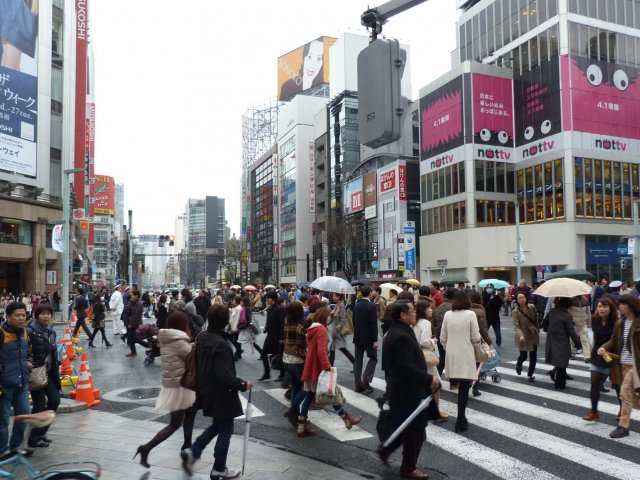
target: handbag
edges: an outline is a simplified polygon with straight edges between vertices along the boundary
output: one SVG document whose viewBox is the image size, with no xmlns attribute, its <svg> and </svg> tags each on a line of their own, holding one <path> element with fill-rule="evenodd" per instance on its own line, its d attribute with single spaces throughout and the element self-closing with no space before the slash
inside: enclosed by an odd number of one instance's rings
<svg viewBox="0 0 640 480">
<path fill-rule="evenodd" d="M 435 366 L 439 365 L 440 361 L 439 352 L 436 347 L 436 349 L 431 350 L 425 349 L 422 350 L 425 360 L 426 363 L 428 367 Z"/>
<path fill-rule="evenodd" d="M 44 388 L 48 385 L 48 374 L 46 365 L 42 365 L 44 366 L 32 368 L 29 378 L 28 385 L 30 391 L 35 391 L 40 390 Z"/>
<path fill-rule="evenodd" d="M 197 376 L 196 353 L 197 340 L 200 334 L 195 338 L 193 347 L 185 357 L 184 362 L 184 372 L 180 380 L 180 385 L 184 388 L 189 390 L 196 391 L 197 389 Z"/>
<path fill-rule="evenodd" d="M 316 403 L 324 405 L 342 405 L 346 403 L 346 399 L 342 392 L 340 385 L 335 385 L 334 390 L 334 394 L 330 395 L 326 393 L 317 392 L 315 398 Z"/>
<path fill-rule="evenodd" d="M 90 308 L 85 309 L 85 313 L 86 317 L 87 318 L 91 321 L 94 321 L 95 319 L 95 314 L 93 306 L 88 307 Z"/>
<path fill-rule="evenodd" d="M 352 316 L 352 310 L 347 310 L 345 316 L 345 320 L 339 332 L 339 334 L 343 336 L 352 335 L 354 332 L 354 328 Z"/>
<path fill-rule="evenodd" d="M 495 350 L 490 346 L 483 340 L 481 339 L 480 343 L 474 344 L 474 348 L 475 358 L 477 363 L 481 363 L 490 361 L 495 355 Z"/>
</svg>

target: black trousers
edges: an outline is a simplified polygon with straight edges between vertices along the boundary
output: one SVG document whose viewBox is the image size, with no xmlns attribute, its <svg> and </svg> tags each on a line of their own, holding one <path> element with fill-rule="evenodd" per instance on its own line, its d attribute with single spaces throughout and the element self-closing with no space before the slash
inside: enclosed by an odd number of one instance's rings
<svg viewBox="0 0 640 480">
<path fill-rule="evenodd" d="M 438 373 L 442 376 L 442 372 L 444 371 L 445 367 L 446 351 L 438 339 L 437 345 L 439 353 L 440 362 L 437 366 Z"/>
<path fill-rule="evenodd" d="M 51 410 L 56 411 L 60 403 L 60 392 L 56 381 L 50 374 L 47 386 L 45 388 L 35 391 L 30 391 L 33 403 L 32 413 L 38 413 L 47 410 Z M 28 442 L 30 444 L 35 444 L 45 436 L 50 426 L 45 426 L 47 427 L 32 428 Z"/>
<path fill-rule="evenodd" d="M 502 342 L 501 329 L 501 322 L 499 317 L 496 319 L 490 319 L 492 320 L 487 319 L 488 321 L 488 328 L 492 327 L 494 331 L 497 346 L 500 347 Z"/>
<path fill-rule="evenodd" d="M 81 325 L 87 335 L 91 338 L 92 334 L 91 330 L 87 327 L 85 320 L 85 318 L 77 319 L 76 325 L 74 329 L 73 336 L 74 337 L 76 336 L 78 332 Z"/>
<path fill-rule="evenodd" d="M 386 457 L 392 453 L 401 445 L 403 446 L 402 457 L 402 463 L 400 468 L 401 474 L 405 474 L 413 472 L 417 467 L 418 458 L 423 444 L 426 438 L 426 432 L 424 428 L 416 428 L 409 426 L 402 434 L 387 447 L 382 449 Z"/>
<path fill-rule="evenodd" d="M 521 367 L 523 363 L 529 355 L 529 359 L 528 376 L 530 377 L 534 376 L 537 359 L 537 345 L 534 345 L 532 350 L 530 352 L 524 351 L 520 351 L 520 354 L 517 360 L 517 365 Z"/>
</svg>

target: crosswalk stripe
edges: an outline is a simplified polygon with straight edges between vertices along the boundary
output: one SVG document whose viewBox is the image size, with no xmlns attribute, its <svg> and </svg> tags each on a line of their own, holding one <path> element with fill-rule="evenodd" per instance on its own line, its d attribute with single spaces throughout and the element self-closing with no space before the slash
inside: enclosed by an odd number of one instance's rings
<svg viewBox="0 0 640 480">
<path fill-rule="evenodd" d="M 353 426 L 350 430 L 347 430 L 341 418 L 336 413 L 325 410 L 309 410 L 308 419 L 312 422 L 312 426 L 322 430 L 329 434 L 338 440 L 344 442 L 369 438 L 373 438 L 373 435 L 357 426 Z M 289 407 L 289 401 L 284 397 L 285 389 L 276 388 L 265 390 L 265 392 L 284 406 Z M 348 411 L 349 402 L 344 408 Z"/>
<path fill-rule="evenodd" d="M 527 377 L 522 376 L 517 376 L 514 370 L 509 368 L 503 367 L 497 367 L 496 369 L 499 374 L 504 377 L 505 375 L 508 376 L 513 380 L 518 378 L 523 379 Z M 568 387 L 588 392 L 590 391 L 590 384 L 582 382 L 577 381 L 566 384 Z M 601 397 L 611 397 L 617 400 L 616 391 L 610 388 L 610 392 L 603 392 L 600 393 Z M 489 384 L 496 383 L 487 379 L 485 383 Z"/>
<path fill-rule="evenodd" d="M 588 370 L 589 364 L 590 363 L 586 363 L 582 360 L 574 360 L 570 359 L 569 362 L 570 365 L 573 365 L 577 367 L 586 367 Z M 544 362 L 546 358 L 542 357 L 538 357 L 537 360 L 539 362 Z"/>
<path fill-rule="evenodd" d="M 515 478 L 522 480 L 560 480 L 558 477 L 515 458 L 454 433 L 443 427 L 429 423 L 427 441 L 434 445 L 483 469 L 500 478 L 508 480 Z M 379 410 L 377 402 L 373 399 L 357 393 L 352 390 L 342 387 L 343 392 L 347 398 L 348 404 L 370 415 L 377 417 Z"/>
<path fill-rule="evenodd" d="M 590 378 L 590 372 L 582 370 L 567 368 L 567 373 L 571 376 L 585 378 Z M 536 363 L 536 369 L 541 370 L 545 372 L 552 370 L 554 366 L 541 363 Z M 523 372 L 527 370 L 529 362 L 523 362 Z M 517 361 L 511 361 L 507 364 L 516 365 Z"/>
<path fill-rule="evenodd" d="M 252 402 L 252 412 L 251 417 L 254 418 L 265 416 L 265 415 L 261 410 L 256 407 L 254 402 Z M 246 410 L 248 402 L 244 395 L 239 395 L 243 411 L 246 412 Z M 243 416 L 237 417 L 237 420 L 241 420 L 245 419 L 245 415 L 241 415 Z"/>
<path fill-rule="evenodd" d="M 585 432 L 605 439 L 610 440 L 609 433 L 613 428 L 609 425 L 604 424 L 597 422 L 587 422 L 578 416 L 557 411 L 552 409 L 539 406 L 534 403 L 530 403 L 503 396 L 493 394 L 489 392 L 483 391 L 481 396 L 474 397 L 474 401 L 478 401 L 517 412 L 521 412 L 530 416 L 546 420 L 555 424 Z M 630 436 L 615 441 L 621 443 L 640 449 L 640 435 L 636 434 L 632 432 Z"/>
</svg>

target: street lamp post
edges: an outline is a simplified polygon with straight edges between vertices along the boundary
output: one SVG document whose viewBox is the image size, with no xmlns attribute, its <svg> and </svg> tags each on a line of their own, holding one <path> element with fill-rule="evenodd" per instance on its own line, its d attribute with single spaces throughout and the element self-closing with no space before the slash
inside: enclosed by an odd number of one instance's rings
<svg viewBox="0 0 640 480">
<path fill-rule="evenodd" d="M 63 302 L 63 320 L 68 322 L 68 313 L 67 302 L 69 301 L 70 287 L 70 267 L 71 239 L 70 190 L 69 183 L 73 174 L 84 172 L 84 168 L 75 168 L 64 170 L 62 195 L 63 209 L 63 265 L 62 278 L 63 290 L 62 294 Z"/>
</svg>

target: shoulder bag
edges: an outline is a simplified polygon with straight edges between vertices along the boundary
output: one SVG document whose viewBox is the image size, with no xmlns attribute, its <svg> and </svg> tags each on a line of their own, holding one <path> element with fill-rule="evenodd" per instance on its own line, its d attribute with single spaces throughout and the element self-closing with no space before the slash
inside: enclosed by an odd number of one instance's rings
<svg viewBox="0 0 640 480">
<path fill-rule="evenodd" d="M 424 356 L 425 360 L 426 363 L 428 367 L 432 366 L 436 366 L 439 365 L 440 361 L 439 352 L 437 348 L 429 350 L 430 349 L 422 349 L 422 352 Z"/>
<path fill-rule="evenodd" d="M 481 339 L 480 343 L 473 344 L 476 362 L 480 363 L 487 362 L 491 361 L 495 355 L 495 350 L 482 339 Z"/>
<path fill-rule="evenodd" d="M 44 366 L 32 368 L 29 378 L 28 385 L 30 391 L 35 391 L 40 390 L 44 388 L 48 385 L 48 376 L 47 365 L 42 365 Z"/>
<path fill-rule="evenodd" d="M 196 349 L 197 344 L 197 340 L 200 334 L 198 334 L 195 339 L 193 347 L 185 357 L 184 362 L 184 372 L 180 380 L 180 383 L 182 387 L 189 390 L 196 391 L 197 389 Z"/>
<path fill-rule="evenodd" d="M 343 336 L 352 335 L 354 332 L 353 318 L 353 314 L 351 309 L 347 309 L 345 313 L 345 320 L 339 332 Z"/>
</svg>

